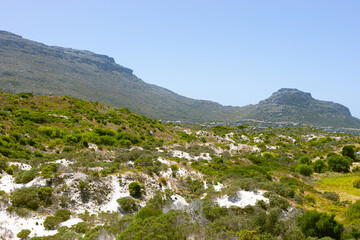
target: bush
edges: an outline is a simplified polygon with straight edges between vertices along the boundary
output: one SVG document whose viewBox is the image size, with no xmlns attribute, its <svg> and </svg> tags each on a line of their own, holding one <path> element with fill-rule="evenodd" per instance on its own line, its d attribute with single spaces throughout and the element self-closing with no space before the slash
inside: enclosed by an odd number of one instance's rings
<svg viewBox="0 0 360 240">
<path fill-rule="evenodd" d="M 353 187 L 356 188 L 360 189 L 360 178 L 356 179 L 353 183 Z"/>
<path fill-rule="evenodd" d="M 203 210 L 203 216 L 204 214 L 205 218 L 212 222 L 219 218 L 223 216 L 227 216 L 228 215 L 228 211 L 226 208 L 220 207 L 216 205 L 214 206 L 207 206 L 203 207 L 202 212 Z"/>
<path fill-rule="evenodd" d="M 273 182 L 272 184 L 271 182 L 270 189 L 272 190 L 278 194 L 284 197 L 286 197 L 293 198 L 295 194 L 294 190 L 290 188 L 283 183 L 279 182 Z"/>
<path fill-rule="evenodd" d="M 320 159 L 319 159 L 315 161 L 313 167 L 314 167 L 314 171 L 317 173 L 322 173 L 326 172 L 327 166 L 326 162 L 324 160 Z"/>
<path fill-rule="evenodd" d="M 38 170 L 33 168 L 34 169 L 21 171 L 16 175 L 15 180 L 15 182 L 18 183 L 27 183 L 33 180 L 36 176 L 38 172 Z"/>
<path fill-rule="evenodd" d="M 340 201 L 340 197 L 337 193 L 333 192 L 323 192 L 325 193 L 321 196 L 324 198 L 335 202 L 339 202 Z"/>
<path fill-rule="evenodd" d="M 305 212 L 302 216 L 297 216 L 296 221 L 301 230 L 306 237 L 316 237 L 321 238 L 326 237 L 330 237 L 334 239 L 340 239 L 343 231 L 344 231 L 344 226 L 340 223 L 339 223 L 334 219 L 335 215 L 329 215 L 326 213 L 320 213 L 315 210 Z"/>
<path fill-rule="evenodd" d="M 343 147 L 341 152 L 342 156 L 344 156 L 348 157 L 353 160 L 355 160 L 356 157 L 354 149 L 356 147 L 353 145 L 348 145 Z"/>
<path fill-rule="evenodd" d="M 60 222 L 63 222 L 69 220 L 71 215 L 71 211 L 64 209 L 60 209 L 56 211 L 54 216 L 58 219 L 59 219 Z"/>
<path fill-rule="evenodd" d="M 311 176 L 309 175 L 313 174 L 313 170 L 311 166 L 304 164 L 302 164 L 297 167 L 297 171 L 301 174 L 305 176 Z"/>
<path fill-rule="evenodd" d="M 352 171 L 353 172 L 360 172 L 360 166 L 357 166 L 353 168 Z"/>
<path fill-rule="evenodd" d="M 37 193 L 37 188 L 35 187 L 31 187 L 27 188 L 24 188 L 18 189 L 13 192 L 11 196 L 11 202 L 14 206 L 19 207 L 25 207 L 36 210 L 39 206 L 40 204 L 40 200 Z"/>
<path fill-rule="evenodd" d="M 109 136 L 105 135 L 107 136 L 101 136 L 100 139 L 100 144 L 106 145 L 108 146 L 112 146 L 116 144 L 116 139 L 113 137 Z"/>
<path fill-rule="evenodd" d="M 128 212 L 132 212 L 137 210 L 137 206 L 135 200 L 129 197 L 125 197 L 117 199 L 117 201 L 123 211 Z"/>
<path fill-rule="evenodd" d="M 137 182 L 131 182 L 129 185 L 129 192 L 131 196 L 136 198 L 140 198 L 142 194 L 141 189 L 142 191 L 142 186 Z"/>
<path fill-rule="evenodd" d="M 302 164 L 310 165 L 312 162 L 309 156 L 305 155 L 304 155 L 299 159 L 299 163 Z"/>
<path fill-rule="evenodd" d="M 11 166 L 7 166 L 5 169 L 5 172 L 10 175 L 13 175 L 14 174 L 14 170 Z"/>
<path fill-rule="evenodd" d="M 175 240 L 186 239 L 185 231 L 186 227 L 184 224 L 186 218 L 183 213 L 178 211 L 170 210 L 168 213 L 162 214 L 158 216 L 148 217 L 144 219 L 138 218 L 134 221 L 123 231 L 120 234 L 117 238 L 119 240 L 142 239 L 171 239 Z"/>
<path fill-rule="evenodd" d="M 73 227 L 76 233 L 80 233 L 85 234 L 89 228 L 89 224 L 85 222 L 80 222 Z"/>
<path fill-rule="evenodd" d="M 140 209 L 138 213 L 136 214 L 136 218 L 139 219 L 139 218 L 141 219 L 145 219 L 149 217 L 156 217 L 162 214 L 162 211 L 159 209 L 157 209 L 146 206 L 146 207 Z"/>
<path fill-rule="evenodd" d="M 285 199 L 272 192 L 267 192 L 263 194 L 265 195 L 264 196 L 269 198 L 269 204 L 271 208 L 279 207 L 280 208 L 286 210 L 291 206 L 289 202 Z"/>
<path fill-rule="evenodd" d="M 52 216 L 47 216 L 43 224 L 45 228 L 46 229 L 51 230 L 55 229 L 58 225 L 60 223 L 56 217 Z"/>
<path fill-rule="evenodd" d="M 27 239 L 31 232 L 31 231 L 27 229 L 24 229 L 20 231 L 17 235 L 17 237 L 21 239 L 22 240 Z"/>
<path fill-rule="evenodd" d="M 360 217 L 360 200 L 358 200 L 348 208 L 345 212 L 345 217 L 348 222 L 351 222 L 355 220 L 355 221 L 359 221 Z"/>
<path fill-rule="evenodd" d="M 351 163 L 352 163 L 352 159 L 348 158 L 350 157 L 345 157 L 335 154 L 337 155 L 333 155 L 328 158 L 327 159 L 328 165 L 330 170 L 336 172 L 342 172 L 346 173 L 349 172 Z"/>
<path fill-rule="evenodd" d="M 75 149 L 71 147 L 64 147 L 63 152 L 63 153 L 75 151 Z"/>
<path fill-rule="evenodd" d="M 49 187 L 42 187 L 38 189 L 38 195 L 41 200 L 45 202 L 45 204 L 51 204 L 52 202 L 52 194 L 53 188 Z"/>
</svg>

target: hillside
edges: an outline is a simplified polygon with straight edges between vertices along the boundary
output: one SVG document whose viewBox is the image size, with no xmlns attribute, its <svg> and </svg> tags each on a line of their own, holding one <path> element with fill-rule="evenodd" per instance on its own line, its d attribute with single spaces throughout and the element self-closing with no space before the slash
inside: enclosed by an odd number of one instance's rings
<svg viewBox="0 0 360 240">
<path fill-rule="evenodd" d="M 275 124 L 286 123 L 295 123 L 326 127 L 349 128 L 360 128 L 360 120 L 351 116 L 350 111 L 345 107 L 339 104 L 313 99 L 310 94 L 293 89 L 282 89 L 275 93 L 269 98 L 255 105 L 241 107 L 223 106 L 215 102 L 198 100 L 184 97 L 164 88 L 146 83 L 134 75 L 132 70 L 115 63 L 114 58 L 85 51 L 49 46 L 25 39 L 20 36 L 0 30 L 0 90 L 13 93 L 28 92 L 47 95 L 52 94 L 68 96 L 89 100 L 112 106 L 125 108 L 153 119 L 164 120 L 200 122 L 234 122 L 244 120 L 270 122 Z"/>
<path fill-rule="evenodd" d="M 134 75 L 132 70 L 116 64 L 113 58 L 85 51 L 49 46 L 25 39 L 20 36 L 0 30 L 0 90 L 14 93 L 23 92 L 32 92 L 36 94 L 49 94 L 66 95 L 87 100 L 97 101 L 104 104 L 119 107 L 126 107 L 133 111 L 152 118 L 167 120 L 179 120 L 206 121 L 210 119 L 214 121 L 223 121 L 227 119 L 227 112 L 234 109 L 230 107 L 224 107 L 217 103 L 192 99 L 181 96 L 166 89 L 146 83 Z"/>
<path fill-rule="evenodd" d="M 310 125 L 326 127 L 360 128 L 360 120 L 352 116 L 349 109 L 343 105 L 327 101 L 323 101 L 315 99 L 308 93 L 295 89 L 283 88 L 274 93 L 268 98 L 255 105 L 244 106 L 241 110 L 241 117 L 247 119 L 253 119 L 266 122 L 287 123 L 307 124 Z"/>
<path fill-rule="evenodd" d="M 67 96 L 41 96 L 30 93 L 15 94 L 0 92 L 0 239 L 58 240 L 63 239 L 99 240 L 150 239 L 180 240 L 187 239 L 293 239 L 304 240 L 310 237 L 331 237 L 335 239 L 356 239 L 358 229 L 358 209 L 360 194 L 357 184 L 359 177 L 358 157 L 353 154 L 360 149 L 358 136 L 324 131 L 311 127 L 274 128 L 249 126 L 196 125 L 186 128 L 172 124 L 165 124 L 134 113 L 124 108 L 116 108 Z"/>
</svg>

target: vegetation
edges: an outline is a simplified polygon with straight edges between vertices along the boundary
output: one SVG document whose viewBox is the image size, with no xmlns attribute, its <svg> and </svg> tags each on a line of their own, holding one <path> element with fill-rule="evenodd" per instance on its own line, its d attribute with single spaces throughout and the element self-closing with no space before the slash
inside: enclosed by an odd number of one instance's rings
<svg viewBox="0 0 360 240">
<path fill-rule="evenodd" d="M 334 220 L 335 215 L 329 215 L 325 213 L 320 213 L 316 211 L 308 211 L 301 216 L 297 217 L 297 222 L 301 230 L 306 237 L 316 237 L 321 238 L 326 237 L 330 237 L 334 239 L 341 239 L 342 234 L 344 230 L 343 225 Z"/>
<path fill-rule="evenodd" d="M 0 200 L 12 217 L 27 218 L 38 215 L 47 215 L 46 219 L 38 223 L 24 239 L 36 234 L 36 226 L 57 230 L 55 235 L 41 237 L 41 239 L 187 239 L 306 239 L 330 237 L 334 239 L 356 239 L 360 232 L 358 204 L 360 200 L 358 163 L 351 156 L 351 148 L 354 152 L 359 150 L 360 136 L 350 133 L 342 133 L 305 126 L 266 127 L 234 124 L 222 125 L 188 125 L 164 124 L 133 113 L 126 109 L 111 108 L 100 104 L 66 97 L 0 93 L 0 114 L 0 145 L 3 149 L 0 156 L 0 174 L 5 182 L 13 182 L 0 192 Z M 240 202 L 247 200 L 240 194 L 253 194 L 264 199 L 239 208 Z M 71 218 L 79 218 L 83 221 L 68 227 L 60 225 Z M 79 211 L 90 207 L 92 213 Z"/>
</svg>

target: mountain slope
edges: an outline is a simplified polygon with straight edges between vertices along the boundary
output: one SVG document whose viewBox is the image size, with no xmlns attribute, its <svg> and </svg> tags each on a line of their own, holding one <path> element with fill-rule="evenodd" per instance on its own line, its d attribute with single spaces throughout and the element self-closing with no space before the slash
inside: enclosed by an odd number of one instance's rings
<svg viewBox="0 0 360 240">
<path fill-rule="evenodd" d="M 313 99 L 310 94 L 293 89 L 283 89 L 275 93 L 269 98 L 256 105 L 241 107 L 223 106 L 215 102 L 191 99 L 177 94 L 167 89 L 146 83 L 134 75 L 132 70 L 115 63 L 114 58 L 85 51 L 49 46 L 25 39 L 20 36 L 0 30 L 0 90 L 14 93 L 25 92 L 32 92 L 36 94 L 47 94 L 66 95 L 87 100 L 97 101 L 103 104 L 119 107 L 125 107 L 135 112 L 151 118 L 166 120 L 174 120 L 202 122 L 218 121 L 233 122 L 246 119 L 269 122 L 286 122 L 308 124 L 318 126 L 360 128 L 360 120 L 351 116 L 350 111 L 342 105 Z"/>
<path fill-rule="evenodd" d="M 296 89 L 283 88 L 274 93 L 268 98 L 255 105 L 246 106 L 242 109 L 244 113 L 243 118 L 253 119 L 268 122 L 283 122 L 308 124 L 318 126 L 349 127 L 360 128 L 360 120 L 352 116 L 348 108 L 342 105 L 328 101 L 315 100 L 310 93 L 303 92 Z"/>
<path fill-rule="evenodd" d="M 78 98 L 100 102 L 104 104 L 120 107 L 126 107 L 133 111 L 153 118 L 169 120 L 181 120 L 204 121 L 208 119 L 217 120 L 226 120 L 227 111 L 233 111 L 233 107 L 224 107 L 217 103 L 192 99 L 181 96 L 163 88 L 146 83 L 134 75 L 132 70 L 116 64 L 113 58 L 91 52 L 50 46 L 24 39 L 17 35 L 0 30 L 0 90 L 17 93 L 26 91 L 38 94 L 48 94 L 67 95 Z"/>
</svg>

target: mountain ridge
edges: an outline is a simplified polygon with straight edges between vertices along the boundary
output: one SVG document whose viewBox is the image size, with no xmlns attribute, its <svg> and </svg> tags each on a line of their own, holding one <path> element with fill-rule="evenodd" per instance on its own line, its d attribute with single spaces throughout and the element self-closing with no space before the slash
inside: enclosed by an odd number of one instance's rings
<svg viewBox="0 0 360 240">
<path fill-rule="evenodd" d="M 146 82 L 134 75 L 133 70 L 116 63 L 114 59 L 108 56 L 94 53 L 86 50 L 80 50 L 51 46 L 25 39 L 18 35 L 4 31 L 0 31 L 0 90 L 14 93 L 25 92 L 32 92 L 36 94 L 47 94 L 66 95 L 87 100 L 96 101 L 111 106 L 128 108 L 133 111 L 151 118 L 174 121 L 209 122 L 234 122 L 249 119 L 272 122 L 290 122 L 323 126 L 360 128 L 360 120 L 351 116 L 350 110 L 345 106 L 332 102 L 316 100 L 310 94 L 294 89 L 285 88 L 281 89 L 268 98 L 254 105 L 248 105 L 243 107 L 231 106 L 224 106 L 213 101 L 197 100 L 182 96 L 170 90 Z M 309 111 L 309 107 L 315 108 Z"/>
</svg>

